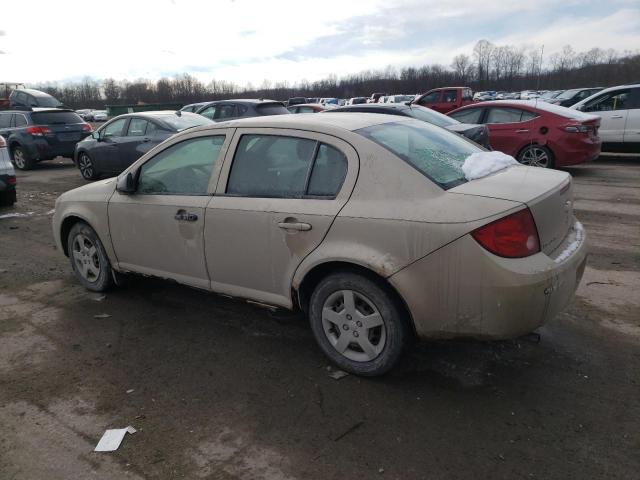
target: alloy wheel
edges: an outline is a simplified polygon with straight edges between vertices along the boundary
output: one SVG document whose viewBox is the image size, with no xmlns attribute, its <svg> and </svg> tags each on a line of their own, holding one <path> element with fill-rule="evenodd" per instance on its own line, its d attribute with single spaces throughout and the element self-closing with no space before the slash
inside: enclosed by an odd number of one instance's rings
<svg viewBox="0 0 640 480">
<path fill-rule="evenodd" d="M 343 356 L 353 361 L 360 362 L 367 362 L 373 360 L 381 353 L 385 346 L 387 337 L 385 323 L 381 314 L 373 302 L 361 293 L 351 290 L 339 290 L 328 296 L 324 303 L 322 310 L 322 323 L 325 334 L 330 344 Z"/>
<path fill-rule="evenodd" d="M 16 148 L 13 152 L 13 161 L 16 167 L 20 169 L 24 169 L 26 164 L 26 161 L 23 150 L 20 148 Z"/>
<path fill-rule="evenodd" d="M 549 165 L 549 155 L 546 150 L 539 147 L 532 146 L 528 148 L 523 152 L 521 160 L 522 164 L 531 166 L 547 168 Z"/>
<path fill-rule="evenodd" d="M 92 162 L 90 158 L 86 153 L 82 153 L 78 161 L 78 166 L 82 175 L 86 179 L 92 179 L 94 175 L 94 170 Z"/>
<path fill-rule="evenodd" d="M 91 283 L 95 282 L 99 278 L 101 267 L 97 249 L 93 242 L 86 236 L 82 234 L 77 234 L 74 238 L 72 245 L 72 254 L 76 269 L 81 276 L 86 280 Z"/>
</svg>

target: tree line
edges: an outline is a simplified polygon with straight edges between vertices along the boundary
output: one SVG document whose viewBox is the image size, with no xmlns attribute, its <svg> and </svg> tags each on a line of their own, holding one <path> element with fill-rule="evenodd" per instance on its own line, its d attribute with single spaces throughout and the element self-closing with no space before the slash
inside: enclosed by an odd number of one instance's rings
<svg viewBox="0 0 640 480">
<path fill-rule="evenodd" d="M 434 64 L 417 67 L 405 67 L 398 69 L 390 66 L 380 70 L 370 70 L 338 78 L 334 75 L 312 82 L 304 80 L 296 83 L 264 81 L 257 87 L 249 83 L 242 86 L 227 81 L 215 80 L 205 84 L 189 74 L 184 74 L 171 78 L 162 78 L 156 81 L 141 79 L 134 81 L 109 79 L 99 80 L 87 78 L 79 82 L 61 84 L 51 83 L 39 84 L 34 86 L 51 94 L 72 108 L 102 108 L 106 105 L 149 103 L 169 103 L 184 104 L 202 101 L 235 98 L 269 98 L 283 100 L 293 97 L 327 97 L 348 98 L 358 96 L 369 96 L 373 92 L 400 93 L 411 94 L 424 92 L 432 88 L 446 86 L 468 86 L 475 90 L 518 91 L 528 89 L 562 89 L 597 86 L 605 87 L 629 83 L 640 82 L 640 53 L 597 48 L 577 53 L 569 44 L 560 51 L 545 58 L 542 47 L 530 49 L 508 45 L 496 45 L 486 40 L 479 40 L 469 54 L 457 54 L 449 66 Z"/>
</svg>

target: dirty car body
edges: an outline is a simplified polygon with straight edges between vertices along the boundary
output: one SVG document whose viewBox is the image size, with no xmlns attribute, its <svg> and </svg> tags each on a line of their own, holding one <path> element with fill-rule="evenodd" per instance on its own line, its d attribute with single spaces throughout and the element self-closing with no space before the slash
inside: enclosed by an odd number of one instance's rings
<svg viewBox="0 0 640 480">
<path fill-rule="evenodd" d="M 477 180 L 467 181 L 459 168 L 467 156 L 485 150 L 444 129 L 413 119 L 385 114 L 330 114 L 252 118 L 196 128 L 176 135 L 143 156 L 119 176 L 70 191 L 58 198 L 52 227 L 58 247 L 69 256 L 77 277 L 88 288 L 101 291 L 112 283 L 103 270 L 137 273 L 171 279 L 184 284 L 269 305 L 307 311 L 318 345 L 339 367 L 361 375 L 379 375 L 393 366 L 411 335 L 426 338 L 466 336 L 504 339 L 532 331 L 563 309 L 571 299 L 580 280 L 586 259 L 586 234 L 573 215 L 571 178 L 567 173 L 522 166 L 511 167 Z"/>
</svg>

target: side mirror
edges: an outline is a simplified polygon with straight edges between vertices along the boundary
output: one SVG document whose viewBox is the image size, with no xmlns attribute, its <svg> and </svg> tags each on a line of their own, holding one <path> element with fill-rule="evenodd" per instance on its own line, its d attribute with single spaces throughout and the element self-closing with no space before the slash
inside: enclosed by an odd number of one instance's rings
<svg viewBox="0 0 640 480">
<path fill-rule="evenodd" d="M 121 193 L 126 194 L 130 194 L 135 193 L 136 189 L 136 180 L 135 176 L 133 172 L 129 172 L 125 175 L 122 175 L 118 177 L 116 186 L 116 190 Z"/>
<path fill-rule="evenodd" d="M 101 141 L 100 131 L 93 131 L 91 135 L 92 138 L 98 141 Z"/>
</svg>

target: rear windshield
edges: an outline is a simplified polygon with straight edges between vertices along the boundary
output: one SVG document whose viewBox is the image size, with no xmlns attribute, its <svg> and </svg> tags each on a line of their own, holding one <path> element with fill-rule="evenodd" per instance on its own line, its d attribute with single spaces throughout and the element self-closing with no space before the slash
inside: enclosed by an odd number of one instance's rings
<svg viewBox="0 0 640 480">
<path fill-rule="evenodd" d="M 418 106 L 414 106 L 409 109 L 410 116 L 417 119 L 442 127 L 450 126 L 451 125 L 460 123 L 460 122 L 445 115 L 428 108 Z"/>
<path fill-rule="evenodd" d="M 39 107 L 58 107 L 62 105 L 62 103 L 53 97 L 49 96 L 36 96 L 36 101 Z"/>
<path fill-rule="evenodd" d="M 174 130 L 178 132 L 182 131 L 186 129 L 202 125 L 214 123 L 211 120 L 201 115 L 184 113 L 179 116 L 175 114 L 159 115 L 155 118 L 157 118 L 170 126 Z"/>
<path fill-rule="evenodd" d="M 61 111 L 59 112 L 46 112 L 32 113 L 31 116 L 35 124 L 68 124 L 83 123 L 84 121 L 74 112 Z"/>
<path fill-rule="evenodd" d="M 282 104 L 278 103 L 268 103 L 266 104 L 259 104 L 256 108 L 260 115 L 273 115 L 288 114 L 290 113 Z"/>
<path fill-rule="evenodd" d="M 355 131 L 380 145 L 408 163 L 421 173 L 446 190 L 466 182 L 465 176 L 462 170 L 463 163 L 470 154 L 483 150 L 455 134 L 429 124 L 415 120 L 388 123 L 367 127 Z"/>
</svg>

